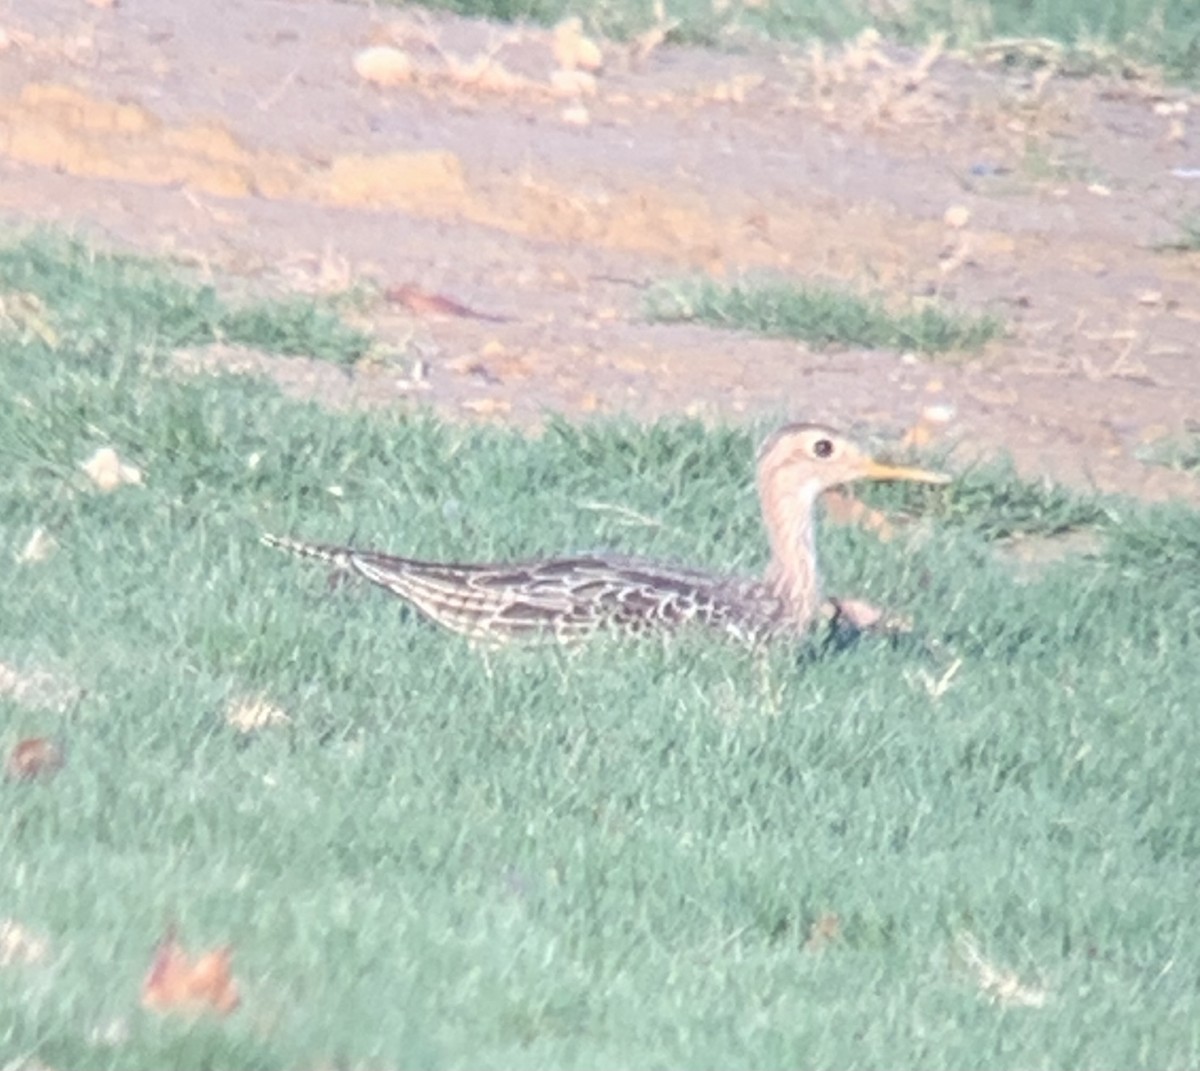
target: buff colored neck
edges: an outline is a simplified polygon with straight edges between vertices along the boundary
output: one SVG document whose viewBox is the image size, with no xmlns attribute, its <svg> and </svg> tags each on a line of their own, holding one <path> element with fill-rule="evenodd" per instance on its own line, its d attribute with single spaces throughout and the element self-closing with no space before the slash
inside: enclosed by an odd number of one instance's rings
<svg viewBox="0 0 1200 1071">
<path fill-rule="evenodd" d="M 786 474 L 760 474 L 759 487 L 763 516 L 770 543 L 771 557 L 766 576 L 767 583 L 784 603 L 796 627 L 804 627 L 813 618 L 820 601 L 820 581 L 816 564 L 814 508 L 820 489 L 815 482 L 798 483 Z"/>
</svg>

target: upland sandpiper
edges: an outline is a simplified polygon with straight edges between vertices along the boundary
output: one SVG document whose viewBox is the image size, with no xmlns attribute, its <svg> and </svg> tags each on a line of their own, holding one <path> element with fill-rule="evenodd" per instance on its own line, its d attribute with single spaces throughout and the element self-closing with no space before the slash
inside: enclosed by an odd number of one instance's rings
<svg viewBox="0 0 1200 1071">
<path fill-rule="evenodd" d="M 625 556 L 594 554 L 493 564 L 442 563 L 418 560 L 344 546 L 308 543 L 264 534 L 265 544 L 320 560 L 361 576 L 401 597 L 438 624 L 479 641 L 499 643 L 517 640 L 576 641 L 607 627 L 631 633 L 665 632 L 696 624 L 754 644 L 779 636 L 798 636 L 807 630 L 823 606 L 815 546 L 814 513 L 818 497 L 825 489 L 863 479 L 946 483 L 949 478 L 933 471 L 878 462 L 840 433 L 818 424 L 788 424 L 769 437 L 758 452 L 757 487 L 772 556 L 762 579 L 732 576 Z"/>
</svg>

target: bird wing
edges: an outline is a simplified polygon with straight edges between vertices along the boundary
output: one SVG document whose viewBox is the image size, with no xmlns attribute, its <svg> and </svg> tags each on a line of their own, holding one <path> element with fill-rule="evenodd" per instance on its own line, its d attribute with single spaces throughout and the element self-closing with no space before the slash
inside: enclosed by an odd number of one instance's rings
<svg viewBox="0 0 1200 1071">
<path fill-rule="evenodd" d="M 777 601 L 757 583 L 634 557 L 601 555 L 552 560 L 533 565 L 538 587 L 553 593 L 558 600 L 565 594 L 570 605 L 560 608 L 555 632 L 587 631 L 600 626 L 615 626 L 629 632 L 671 631 L 694 622 L 721 629 L 747 640 L 778 612 Z"/>
<path fill-rule="evenodd" d="M 555 640 L 568 643 L 604 627 L 614 626 L 629 632 L 673 630 L 694 621 L 713 627 L 750 642 L 772 630 L 781 618 L 779 598 L 756 581 L 719 576 L 706 571 L 670 565 L 641 558 L 599 554 L 501 564 L 449 563 L 432 562 L 333 545 L 305 543 L 275 536 L 263 536 L 265 543 L 350 570 L 404 599 L 438 624 L 473 638 L 493 642 L 513 640 Z"/>
<path fill-rule="evenodd" d="M 765 594 L 752 582 L 737 582 L 702 571 L 670 566 L 641 559 L 594 555 L 493 565 L 426 562 L 367 552 L 354 552 L 349 562 L 360 575 L 404 598 L 433 619 L 454 630 L 480 639 L 553 639 L 568 642 L 610 625 L 632 632 L 672 629 L 696 620 L 748 637 L 752 630 L 739 627 L 747 617 L 758 618 L 775 609 L 764 605 Z"/>
</svg>

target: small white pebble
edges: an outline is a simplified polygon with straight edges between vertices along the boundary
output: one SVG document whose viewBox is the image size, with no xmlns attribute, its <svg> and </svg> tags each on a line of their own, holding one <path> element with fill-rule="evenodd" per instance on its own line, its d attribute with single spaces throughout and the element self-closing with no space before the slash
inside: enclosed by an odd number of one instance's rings
<svg viewBox="0 0 1200 1071">
<path fill-rule="evenodd" d="M 946 424 L 952 421 L 956 414 L 955 406 L 948 404 L 936 404 L 925 407 L 922 411 L 922 418 L 929 423 L 940 424 Z"/>
<path fill-rule="evenodd" d="M 100 491 L 109 492 L 125 484 L 140 485 L 143 479 L 141 471 L 137 467 L 124 463 L 112 447 L 100 447 L 80 466 Z"/>
<path fill-rule="evenodd" d="M 945 210 L 944 217 L 944 221 L 947 226 L 953 229 L 960 230 L 966 227 L 970 221 L 971 215 L 969 209 L 962 205 L 952 205 Z"/>
<path fill-rule="evenodd" d="M 386 87 L 400 85 L 411 81 L 413 74 L 412 61 L 404 51 L 390 46 L 375 46 L 359 51 L 353 58 L 353 66 L 360 78 L 377 85 Z"/>
</svg>

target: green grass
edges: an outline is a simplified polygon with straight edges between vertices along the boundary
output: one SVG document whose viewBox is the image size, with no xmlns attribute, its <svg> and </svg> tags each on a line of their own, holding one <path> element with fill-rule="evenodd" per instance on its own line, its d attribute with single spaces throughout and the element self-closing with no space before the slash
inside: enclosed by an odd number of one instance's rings
<svg viewBox="0 0 1200 1071">
<path fill-rule="evenodd" d="M 1200 474 L 1200 426 L 1193 422 L 1184 434 L 1151 444 L 1142 450 L 1140 456 L 1143 461 L 1190 474 Z"/>
<path fill-rule="evenodd" d="M 46 323 L 78 357 L 106 361 L 111 354 L 165 352 L 172 348 L 216 342 L 239 343 L 289 355 L 305 355 L 349 364 L 366 353 L 370 341 L 363 333 L 344 324 L 333 310 L 306 299 L 255 302 L 235 307 L 220 299 L 212 287 L 192 282 L 183 273 L 132 257 L 95 254 L 79 243 L 48 234 L 35 234 L 0 251 L 0 295 L 31 295 L 50 311 Z"/>
<path fill-rule="evenodd" d="M 774 281 L 748 281 L 727 285 L 701 279 L 655 287 L 647 297 L 647 312 L 654 320 L 687 321 L 799 339 L 818 347 L 843 346 L 913 350 L 929 353 L 977 349 L 1002 332 L 997 319 L 954 313 L 930 306 L 903 312 L 891 312 L 879 298 L 866 297 L 828 285 L 805 285 Z"/>
<path fill-rule="evenodd" d="M 1125 522 L 1128 503 L 1077 493 L 1048 482 L 1029 481 L 1019 477 L 1010 461 L 1005 460 L 982 465 L 959 474 L 948 489 L 934 489 L 925 485 L 907 484 L 875 485 L 862 489 L 860 496 L 879 507 L 925 518 L 943 528 L 956 528 L 970 533 L 989 543 L 1024 537 L 1050 538 L 1085 529 L 1107 530 Z"/>
<path fill-rule="evenodd" d="M 887 490 L 884 500 L 923 516 L 911 537 L 884 544 L 855 529 L 829 528 L 821 541 L 831 590 L 861 594 L 914 615 L 921 638 L 775 650 L 761 665 L 741 650 L 693 636 L 671 643 L 479 654 L 417 620 L 377 590 L 327 584 L 325 570 L 258 546 L 262 528 L 453 558 L 601 546 L 753 571 L 764 558 L 748 479 L 753 436 L 691 424 L 551 426 L 540 440 L 424 419 L 333 415 L 241 378 L 178 381 L 153 373 L 192 300 L 150 266 L 32 245 L 0 255 L 7 276 L 36 280 L 59 344 L 8 330 L 0 344 L 0 448 L 0 663 L 56 671 L 84 689 L 65 715 L 0 698 L 1 744 L 41 732 L 66 739 L 67 767 L 47 784 L 0 783 L 1 913 L 49 941 L 42 962 L 0 967 L 0 1063 L 74 1068 L 605 1067 L 1185 1068 L 1200 1064 L 1200 797 L 1195 689 L 1200 653 L 1200 515 L 1180 509 L 1152 513 L 1128 502 L 1085 503 L 986 469 L 941 492 Z M 230 941 L 244 1005 L 224 1022 L 161 1020 L 137 1008 L 141 975 L 168 919 L 194 949 Z M 1097 555 L 1063 560 L 1022 584 L 992 549 L 1002 535 L 1083 526 L 1106 534 Z M 1044 1008 L 1006 1008 L 987 1001 L 957 950 L 966 932 L 994 962 L 1048 993 Z M 146 484 L 105 495 L 89 489 L 76 464 L 103 443 L 143 469 Z M 230 700 L 258 693 L 283 706 L 292 723 L 246 740 L 223 722 Z M 60 545 L 47 561 L 16 566 L 11 557 L 42 524 Z M 841 934 L 819 951 L 806 947 L 812 925 L 833 912 Z"/>
<path fill-rule="evenodd" d="M 951 47 L 966 48 L 1003 39 L 1048 38 L 1064 45 L 1059 61 L 1071 73 L 1120 69 L 1123 60 L 1162 67 L 1171 77 L 1194 82 L 1200 66 L 1200 9 L 1195 0 L 965 0 L 918 0 L 912 3 L 879 3 L 874 0 L 778 0 L 758 5 L 718 5 L 709 0 L 673 0 L 664 5 L 674 40 L 719 43 L 751 35 L 793 40 L 849 38 L 870 25 L 899 41 L 921 44 L 937 33 L 945 34 Z M 575 13 L 602 31 L 620 38 L 643 31 L 654 24 L 654 6 L 644 0 L 610 0 L 600 5 L 577 0 L 441 0 L 428 6 L 502 20 L 527 19 L 547 23 Z M 1013 63 L 1027 63 L 1028 51 L 1013 46 L 1009 54 Z"/>
<path fill-rule="evenodd" d="M 1156 246 L 1161 252 L 1195 252 L 1200 251 L 1200 213 L 1187 216 L 1180 222 L 1178 234 L 1173 238 Z"/>
</svg>

